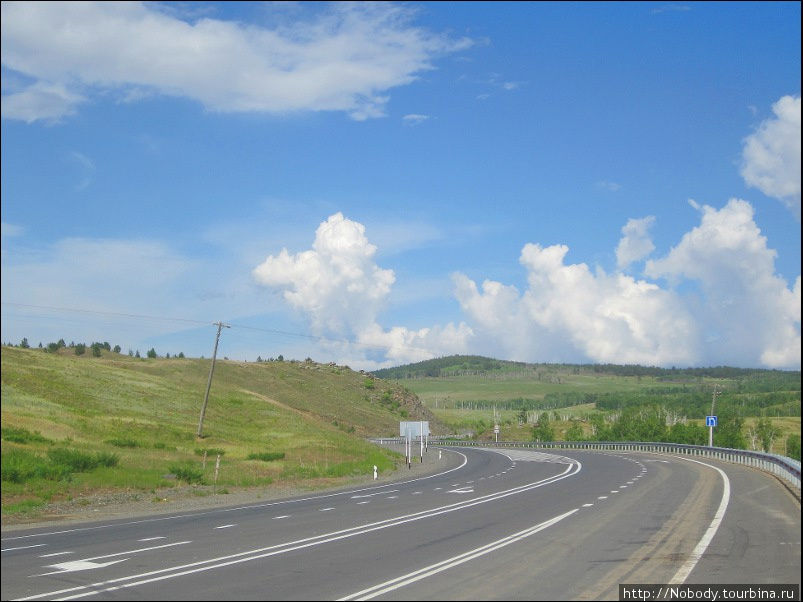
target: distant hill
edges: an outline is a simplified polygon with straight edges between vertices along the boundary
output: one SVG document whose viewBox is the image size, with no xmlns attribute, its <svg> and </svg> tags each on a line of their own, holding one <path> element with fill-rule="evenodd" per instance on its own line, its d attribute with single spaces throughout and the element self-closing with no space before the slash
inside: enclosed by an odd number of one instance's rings
<svg viewBox="0 0 803 602">
<path fill-rule="evenodd" d="M 408 379 L 412 378 L 499 375 L 509 374 L 535 374 L 539 371 L 564 372 L 575 374 L 608 374 L 616 376 L 649 376 L 660 380 L 679 381 L 696 379 L 701 377 L 737 379 L 750 377 L 760 373 L 764 378 L 776 373 L 779 380 L 787 381 L 796 377 L 800 382 L 800 371 L 785 371 L 749 368 L 737 368 L 724 366 L 685 368 L 661 368 L 652 366 L 604 364 L 556 364 L 528 363 L 496 359 L 472 355 L 454 355 L 373 371 L 377 377 L 385 379 Z"/>
</svg>

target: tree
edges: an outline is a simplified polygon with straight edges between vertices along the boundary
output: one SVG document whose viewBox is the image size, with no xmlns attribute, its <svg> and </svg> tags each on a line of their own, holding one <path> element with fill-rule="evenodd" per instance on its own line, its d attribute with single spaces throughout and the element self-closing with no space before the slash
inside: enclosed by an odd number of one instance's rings
<svg viewBox="0 0 803 602">
<path fill-rule="evenodd" d="M 577 421 L 573 421 L 571 425 L 567 431 L 565 437 L 567 441 L 581 441 L 584 439 L 584 435 L 583 430 L 581 424 Z"/>
<path fill-rule="evenodd" d="M 115 345 L 114 349 L 113 347 L 113 352 L 117 354 L 119 354 L 121 351 L 121 346 L 119 345 Z"/>
<path fill-rule="evenodd" d="M 788 436 L 786 444 L 786 455 L 789 457 L 799 461 L 801 460 L 801 435 L 792 433 Z"/>
<path fill-rule="evenodd" d="M 135 354 L 135 358 L 141 358 L 141 356 L 139 350 L 136 350 Z"/>
<path fill-rule="evenodd" d="M 258 356 L 256 360 L 257 363 L 261 363 L 263 361 L 261 357 L 262 356 Z"/>
<path fill-rule="evenodd" d="M 59 347 L 57 343 L 52 342 L 48 344 L 47 348 L 46 348 L 48 353 L 57 353 Z"/>
<path fill-rule="evenodd" d="M 76 345 L 74 349 L 74 353 L 77 355 L 82 355 L 85 353 L 86 349 L 86 345 L 82 343 L 76 344 Z"/>
<path fill-rule="evenodd" d="M 21 349 L 22 348 L 26 349 L 30 348 L 27 338 L 23 338 L 19 345 Z"/>
<path fill-rule="evenodd" d="M 156 354 L 155 348 L 152 347 L 147 353 L 147 357 L 152 359 L 157 357 L 157 352 Z"/>
<path fill-rule="evenodd" d="M 548 412 L 543 412 L 537 422 L 535 427 L 533 427 L 532 434 L 533 440 L 541 442 L 550 441 L 554 441 L 554 431 L 549 422 Z"/>
<path fill-rule="evenodd" d="M 758 420 L 756 427 L 761 444 L 764 452 L 771 452 L 773 442 L 780 433 L 779 429 L 775 426 L 772 423 L 768 418 L 763 417 Z"/>
<path fill-rule="evenodd" d="M 63 338 L 61 338 L 57 343 L 58 347 L 61 348 L 65 348 L 66 346 L 66 344 Z"/>
<path fill-rule="evenodd" d="M 92 353 L 93 357 L 101 357 L 101 349 L 103 348 L 101 344 L 96 342 L 95 342 L 91 344 Z"/>
<path fill-rule="evenodd" d="M 185 356 L 183 352 L 179 352 L 178 357 L 183 359 L 184 357 L 185 359 Z"/>
</svg>

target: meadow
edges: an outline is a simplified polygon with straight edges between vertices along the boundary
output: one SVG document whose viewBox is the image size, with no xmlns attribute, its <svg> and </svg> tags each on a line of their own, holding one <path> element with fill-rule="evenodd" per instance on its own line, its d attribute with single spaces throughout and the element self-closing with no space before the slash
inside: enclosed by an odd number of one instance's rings
<svg viewBox="0 0 803 602">
<path fill-rule="evenodd" d="M 436 420 L 405 388 L 356 372 L 345 366 L 294 361 L 252 363 L 221 360 L 217 361 L 201 438 L 196 437 L 210 360 L 179 358 L 137 358 L 105 351 L 99 357 L 77 356 L 67 348 L 56 352 L 3 346 L 2 353 L 2 514 L 38 511 L 48 502 L 113 491 L 152 493 L 163 486 L 212 486 L 223 493 L 233 488 L 298 486 L 314 488 L 370 474 L 375 464 L 381 473 L 402 464 L 401 457 L 364 441 L 366 436 L 397 435 L 400 419 Z M 212 482 L 218 454 L 220 458 L 219 480 Z"/>
</svg>

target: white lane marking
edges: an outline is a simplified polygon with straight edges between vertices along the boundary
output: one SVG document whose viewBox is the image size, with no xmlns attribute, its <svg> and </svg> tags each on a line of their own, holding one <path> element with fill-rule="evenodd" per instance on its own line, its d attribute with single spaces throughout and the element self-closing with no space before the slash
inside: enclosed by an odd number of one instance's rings
<svg viewBox="0 0 803 602">
<path fill-rule="evenodd" d="M 35 575 L 33 576 L 47 576 L 51 575 L 102 568 L 125 561 L 127 558 L 114 560 L 104 563 L 97 563 L 85 560 L 70 561 L 68 562 L 51 565 L 50 566 L 57 569 L 56 571 Z"/>
<path fill-rule="evenodd" d="M 423 493 L 420 491 L 415 491 L 417 492 L 413 492 L 412 495 L 420 495 Z"/>
<path fill-rule="evenodd" d="M 50 532 L 43 532 L 19 536 L 5 537 L 2 541 L 12 541 L 45 536 L 112 528 L 113 527 L 172 520 L 189 517 L 203 516 L 212 514 L 254 509 L 320 499 L 379 489 L 386 487 L 405 484 L 435 478 L 461 469 L 469 462 L 466 455 L 455 450 L 446 450 L 463 457 L 463 462 L 457 467 L 435 474 L 394 483 L 341 492 L 287 500 L 220 509 L 202 512 L 180 514 L 162 517 L 130 521 L 123 523 L 99 525 L 90 527 L 83 527 Z"/>
<path fill-rule="evenodd" d="M 215 529 L 224 529 L 234 527 L 238 525 L 236 524 L 226 524 L 228 525 L 223 525 L 215 527 Z"/>
<path fill-rule="evenodd" d="M 156 537 L 143 538 L 136 541 L 143 542 L 164 539 L 167 537 L 165 536 L 154 536 Z"/>
<path fill-rule="evenodd" d="M 97 560 L 131 554 L 176 546 L 191 543 L 191 541 L 179 542 L 137 549 L 116 553 L 51 565 L 47 565 L 52 568 L 57 568 L 58 570 L 53 572 L 35 575 L 32 576 L 43 576 L 66 572 L 71 572 L 99 568 L 127 560 L 126 558 L 105 563 L 97 563 L 93 561 Z"/>
<path fill-rule="evenodd" d="M 619 487 L 619 489 L 623 489 L 628 487 L 628 485 L 623 485 Z"/>
<path fill-rule="evenodd" d="M 73 554 L 75 552 L 71 551 L 64 551 L 62 552 L 52 553 L 50 554 L 40 555 L 39 558 L 46 558 L 58 556 L 65 555 Z"/>
<path fill-rule="evenodd" d="M 595 504 L 591 503 L 587 503 L 582 505 L 584 506 L 582 507 L 591 507 Z"/>
<path fill-rule="evenodd" d="M 600 496 L 596 499 L 600 500 L 604 500 L 608 498 L 608 496 Z"/>
<path fill-rule="evenodd" d="M 360 501 L 362 502 L 357 502 L 358 505 L 367 504 L 371 502 L 369 501 Z"/>
<path fill-rule="evenodd" d="M 279 516 L 273 517 L 272 520 L 277 520 L 287 518 L 288 518 L 292 515 L 281 515 Z"/>
<path fill-rule="evenodd" d="M 394 496 L 390 496 L 385 499 L 398 499 L 399 496 L 395 495 Z"/>
<path fill-rule="evenodd" d="M 51 599 L 58 595 L 74 592 L 71 596 L 62 597 L 61 600 L 70 600 L 141 585 L 238 564 L 344 539 L 464 509 L 539 488 L 578 474 L 582 469 L 582 464 L 578 461 L 574 461 L 562 473 L 528 484 L 431 509 L 329 533 L 276 545 L 157 570 L 30 596 L 18 599 L 21 602 L 46 598 Z"/>
<path fill-rule="evenodd" d="M 369 494 L 361 495 L 357 495 L 351 496 L 351 499 L 357 499 L 366 498 L 379 495 L 383 495 L 388 493 L 399 492 L 398 488 L 393 490 L 385 491 Z"/>
<path fill-rule="evenodd" d="M 730 498 L 730 483 L 728 478 L 724 471 L 717 467 L 697 460 L 679 457 L 681 459 L 697 463 L 715 470 L 720 474 L 723 480 L 723 493 L 720 504 L 708 528 L 701 539 L 695 547 L 690 556 L 669 582 L 671 584 L 683 584 L 689 575 L 705 552 L 707 548 L 717 531 L 724 517 Z"/>
<path fill-rule="evenodd" d="M 455 493 L 462 494 L 473 493 L 475 489 L 467 487 L 462 487 L 462 488 L 450 490 L 448 493 Z"/>
<path fill-rule="evenodd" d="M 609 493 L 614 494 L 616 494 L 620 491 L 616 490 L 613 490 Z"/>
<path fill-rule="evenodd" d="M 357 600 L 369 600 L 373 598 L 398 589 L 492 552 L 535 534 L 557 523 L 578 511 L 578 508 L 539 524 L 486 545 L 420 569 L 396 578 L 338 599 L 342 601 Z"/>
<path fill-rule="evenodd" d="M 49 544 L 34 544 L 36 545 L 23 546 L 11 548 L 7 548 L 0 550 L 0 552 L 4 552 L 13 551 L 32 548 L 47 546 Z"/>
<path fill-rule="evenodd" d="M 434 488 L 434 491 L 438 491 L 442 489 L 441 487 L 438 487 Z"/>
<path fill-rule="evenodd" d="M 334 507 L 329 507 L 325 508 L 319 509 L 319 512 L 325 512 L 329 511 L 334 510 Z"/>
</svg>

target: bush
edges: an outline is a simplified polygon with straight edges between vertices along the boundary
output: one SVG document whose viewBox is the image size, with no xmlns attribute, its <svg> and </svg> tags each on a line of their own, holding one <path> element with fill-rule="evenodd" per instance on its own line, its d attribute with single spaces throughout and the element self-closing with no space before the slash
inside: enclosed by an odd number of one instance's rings
<svg viewBox="0 0 803 602">
<path fill-rule="evenodd" d="M 19 443 L 40 442 L 52 442 L 51 440 L 44 437 L 38 432 L 31 432 L 24 428 L 6 427 L 2 427 L 2 439 L 7 441 Z"/>
<path fill-rule="evenodd" d="M 214 448 L 195 448 L 195 454 L 199 456 L 203 456 L 205 451 L 208 457 L 214 457 L 215 455 L 219 455 L 223 456 L 225 454 L 225 450 Z"/>
<path fill-rule="evenodd" d="M 282 452 L 264 452 L 262 453 L 253 453 L 248 455 L 246 459 L 251 460 L 259 460 L 267 462 L 277 460 L 284 459 L 286 453 Z"/>
<path fill-rule="evenodd" d="M 170 473 L 174 474 L 177 479 L 185 481 L 190 484 L 205 484 L 202 471 L 189 466 L 171 465 L 169 468 Z"/>
<path fill-rule="evenodd" d="M 2 464 L 0 471 L 3 481 L 15 483 L 24 483 L 34 478 L 40 478 L 52 480 L 69 479 L 71 472 L 68 467 L 51 463 L 39 456 L 24 450 L 12 449 L 2 454 Z"/>
<path fill-rule="evenodd" d="M 99 463 L 97 458 L 89 454 L 65 448 L 56 448 L 48 451 L 47 456 L 53 464 L 68 468 L 70 472 L 87 472 L 97 467 Z"/>
</svg>

